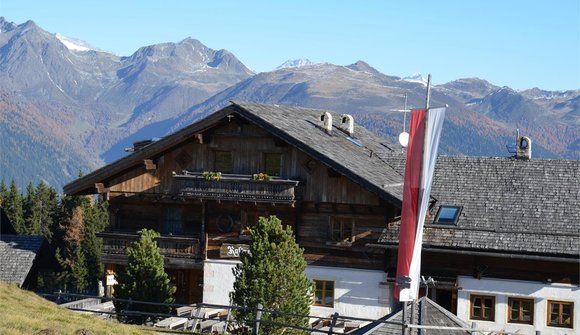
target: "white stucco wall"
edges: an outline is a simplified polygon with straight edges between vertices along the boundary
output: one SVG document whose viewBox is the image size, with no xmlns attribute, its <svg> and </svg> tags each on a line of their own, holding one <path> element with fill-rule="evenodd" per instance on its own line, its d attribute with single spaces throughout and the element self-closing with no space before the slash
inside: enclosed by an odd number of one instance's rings
<svg viewBox="0 0 580 335">
<path fill-rule="evenodd" d="M 213 259 L 204 260 L 204 269 L 203 274 L 204 278 L 203 299 L 203 303 L 222 305 L 230 305 L 229 293 L 233 290 L 234 277 L 232 271 L 236 264 L 241 263 L 238 261 Z"/>
<path fill-rule="evenodd" d="M 334 305 L 332 308 L 315 306 L 311 306 L 311 315 L 320 316 L 328 316 L 336 312 L 343 316 L 347 316 L 377 319 L 390 313 L 392 309 L 392 285 L 379 285 L 386 280 L 384 271 L 343 268 L 318 266 L 308 266 L 306 270 L 307 276 L 313 280 L 321 280 L 334 281 Z"/>
<path fill-rule="evenodd" d="M 311 279 L 334 281 L 335 285 L 334 297 L 335 299 L 333 308 L 315 306 L 311 306 L 311 315 L 328 317 L 336 311 L 341 315 L 376 319 L 384 316 L 391 312 L 392 303 L 392 285 L 379 285 L 385 281 L 385 273 L 380 271 L 332 267 L 308 266 L 305 274 Z M 204 265 L 204 283 L 203 302 L 208 304 L 229 305 L 229 294 L 233 289 L 234 279 L 232 269 L 239 261 L 221 260 L 205 260 Z"/>
<path fill-rule="evenodd" d="M 497 279 L 484 278 L 480 280 L 470 277 L 458 276 L 458 286 L 462 288 L 458 291 L 457 316 L 470 323 L 475 322 L 476 328 L 481 329 L 512 332 L 518 332 L 524 334 L 535 334 L 535 331 L 541 331 L 541 334 L 565 335 L 580 334 L 579 328 L 580 316 L 580 287 L 566 284 L 546 284 L 538 282 Z M 569 301 L 574 303 L 574 310 L 573 329 L 547 326 L 547 300 Z M 508 297 L 534 298 L 534 325 L 508 323 Z M 470 294 L 479 294 L 495 296 L 495 322 L 469 320 L 470 303 Z"/>
</svg>

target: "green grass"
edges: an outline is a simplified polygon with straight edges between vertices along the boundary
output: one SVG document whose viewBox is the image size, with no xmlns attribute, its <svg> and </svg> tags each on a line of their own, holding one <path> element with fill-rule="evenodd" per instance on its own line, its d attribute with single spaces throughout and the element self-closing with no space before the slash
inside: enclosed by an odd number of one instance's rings
<svg viewBox="0 0 580 335">
<path fill-rule="evenodd" d="M 120 324 L 99 319 L 94 316 L 72 312 L 40 297 L 33 293 L 20 289 L 14 285 L 0 283 L 0 335 L 19 335 L 42 334 L 58 335 L 77 334 L 92 334 L 96 335 L 105 334 L 135 335 L 140 334 L 157 334 L 156 332 L 139 327 Z"/>
</svg>

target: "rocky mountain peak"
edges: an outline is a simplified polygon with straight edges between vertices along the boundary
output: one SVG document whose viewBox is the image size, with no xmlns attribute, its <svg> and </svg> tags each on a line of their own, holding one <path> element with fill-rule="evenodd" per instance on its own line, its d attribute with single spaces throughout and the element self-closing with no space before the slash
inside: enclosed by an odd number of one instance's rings
<svg viewBox="0 0 580 335">
<path fill-rule="evenodd" d="M 289 68 L 295 68 L 313 65 L 315 65 L 316 64 L 308 59 L 294 59 L 292 60 L 288 60 L 279 66 L 274 69 L 277 70 Z"/>
<path fill-rule="evenodd" d="M 16 24 L 12 22 L 6 21 L 4 17 L 0 16 L 0 33 L 8 32 L 11 31 L 17 27 L 17 25 Z"/>
</svg>

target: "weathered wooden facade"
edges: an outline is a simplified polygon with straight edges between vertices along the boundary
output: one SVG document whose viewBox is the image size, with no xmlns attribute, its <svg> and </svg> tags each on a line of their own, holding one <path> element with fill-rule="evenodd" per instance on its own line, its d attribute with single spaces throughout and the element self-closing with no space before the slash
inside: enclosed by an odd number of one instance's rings
<svg viewBox="0 0 580 335">
<path fill-rule="evenodd" d="M 317 110 L 255 104 L 235 103 L 165 138 L 138 149 L 132 154 L 66 185 L 65 194 L 104 193 L 110 202 L 110 225 L 106 232 L 99 235 L 104 239 L 103 260 L 109 273 L 126 263 L 126 247 L 137 238 L 137 232 L 145 227 L 161 233 L 158 243 L 165 258 L 166 267 L 177 289 L 176 301 L 189 303 L 202 301 L 204 292 L 204 262 L 209 259 L 231 258 L 223 252 L 225 246 L 242 246 L 247 243 L 246 228 L 256 223 L 260 216 L 277 215 L 283 223 L 292 227 L 310 265 L 367 269 L 382 273 L 384 266 L 384 250 L 366 247 L 376 241 L 386 225 L 398 215 L 401 201 L 402 176 L 386 163 L 385 156 L 394 154 L 387 143 L 362 128 L 348 129 L 348 124 L 342 124 L 340 116 Z M 328 115 L 334 116 L 335 122 L 328 127 Z M 320 120 L 324 114 L 326 123 Z"/>
</svg>

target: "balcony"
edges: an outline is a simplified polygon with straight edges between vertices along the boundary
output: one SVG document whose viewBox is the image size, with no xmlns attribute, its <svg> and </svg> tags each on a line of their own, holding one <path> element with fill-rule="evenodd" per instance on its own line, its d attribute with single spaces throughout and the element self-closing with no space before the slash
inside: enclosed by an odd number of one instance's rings
<svg viewBox="0 0 580 335">
<path fill-rule="evenodd" d="M 166 267 L 176 267 L 185 266 L 189 267 L 199 265 L 202 259 L 200 239 L 191 237 L 163 235 L 155 238 L 161 254 L 164 256 Z M 102 232 L 97 235 L 103 239 L 102 259 L 103 263 L 126 264 L 127 260 L 127 248 L 134 242 L 138 240 L 139 235 L 135 234 L 116 232 Z"/>
<path fill-rule="evenodd" d="M 295 200 L 295 189 L 300 181 L 275 178 L 268 180 L 254 180 L 251 175 L 222 174 L 219 180 L 206 179 L 201 173 L 184 172 L 184 174 L 174 175 L 174 192 L 180 197 L 190 198 L 216 200 L 264 203 L 294 204 Z"/>
</svg>

